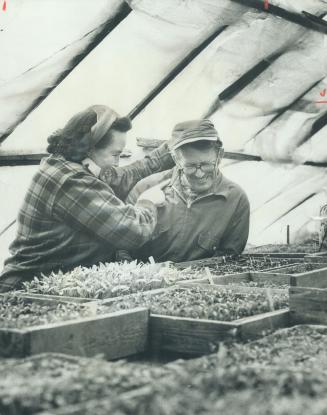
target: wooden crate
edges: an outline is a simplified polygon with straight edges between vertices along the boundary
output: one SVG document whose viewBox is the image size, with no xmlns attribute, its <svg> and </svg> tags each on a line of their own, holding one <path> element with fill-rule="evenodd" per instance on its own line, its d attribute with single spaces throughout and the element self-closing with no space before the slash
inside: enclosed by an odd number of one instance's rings
<svg viewBox="0 0 327 415">
<path fill-rule="evenodd" d="M 115 386 L 99 395 L 94 391 L 92 400 L 85 400 L 86 398 L 82 396 L 80 401 L 73 404 L 65 405 L 45 410 L 35 408 L 35 410 L 24 407 L 24 394 L 19 396 L 19 398 L 11 402 L 7 402 L 0 393 L 0 415 L 14 415 L 33 414 L 48 414 L 53 413 L 57 414 L 79 413 L 75 411 L 79 408 L 89 407 L 88 402 L 95 402 L 107 399 L 113 399 L 118 392 L 120 397 L 138 397 L 142 393 L 151 391 L 151 385 L 129 385 L 132 389 L 128 390 L 128 387 L 121 387 L 126 390 L 122 392 L 116 390 Z M 31 362 L 39 362 L 39 365 L 43 361 L 55 358 L 59 359 L 63 363 L 67 363 L 65 362 L 80 364 L 82 361 L 84 365 L 88 363 L 86 360 L 92 361 L 94 359 L 88 359 L 75 356 L 67 355 L 59 353 L 44 353 L 32 356 L 23 359 L 19 359 L 10 362 L 6 359 L 6 370 L 11 371 L 15 374 L 15 367 L 28 364 Z M 101 361 L 103 367 L 107 366 L 108 374 L 110 373 L 110 362 Z M 45 397 L 43 396 L 36 404 L 41 406 L 41 402 Z M 55 381 L 52 386 L 54 393 L 56 389 Z M 57 401 L 58 402 L 53 402 L 53 405 L 63 405 Z M 104 380 L 100 379 L 99 383 L 103 384 Z M 96 379 L 97 374 L 95 371 L 94 375 Z M 92 410 L 89 414 L 93 414 Z M 53 396 L 58 395 L 58 392 Z"/>
<path fill-rule="evenodd" d="M 319 263 L 327 262 L 327 251 L 323 251 L 317 253 L 307 254 L 304 258 L 305 261 L 308 262 L 321 262 Z"/>
<path fill-rule="evenodd" d="M 63 302 L 76 303 L 83 303 L 83 304 L 87 302 L 94 301 L 95 300 L 91 298 L 79 297 L 74 297 L 66 296 L 52 295 L 42 294 L 32 293 L 28 293 L 24 291 L 20 290 L 21 291 L 16 291 L 16 294 L 21 297 L 24 298 L 32 300 L 44 300 L 44 304 L 45 304 L 49 301 Z"/>
<path fill-rule="evenodd" d="M 295 324 L 300 324 L 304 323 L 327 324 L 327 289 L 308 287 L 290 287 L 289 291 L 290 307 L 290 313 L 292 320 Z"/>
<path fill-rule="evenodd" d="M 23 359 L 19 359 L 14 361 L 11 358 L 10 360 L 4 359 L 6 363 L 5 369 L 12 374 L 17 366 L 25 365 L 29 365 L 29 363 L 34 361 L 39 362 L 46 360 L 49 360 L 53 358 L 57 358 L 64 362 L 70 362 L 74 363 L 79 361 L 81 359 L 75 356 L 58 353 L 44 353 L 36 355 L 27 357 Z M 21 398 L 10 402 L 6 402 L 3 398 L 2 390 L 0 393 L 0 415 L 22 415 L 26 413 L 30 414 L 32 412 L 29 410 L 27 411 L 23 406 L 24 403 Z M 3 369 L 2 365 L 0 368 L 0 370 Z M 0 363 L 1 364 L 1 358 Z"/>
<path fill-rule="evenodd" d="M 202 267 L 209 266 L 226 263 L 226 257 L 209 257 L 209 258 L 187 261 L 173 264 L 176 268 L 184 269 L 190 267 Z M 273 260 L 283 259 L 287 259 L 291 262 L 301 262 L 303 259 L 305 254 L 292 254 L 288 255 L 279 253 L 275 254 L 271 253 L 267 254 L 262 254 L 258 253 L 256 254 L 244 254 L 238 257 L 241 258 L 261 258 L 265 257 L 270 258 Z"/>
<path fill-rule="evenodd" d="M 97 303 L 99 302 L 110 303 L 126 296 L 130 295 L 132 294 L 126 294 L 115 297 L 110 297 L 102 299 L 95 298 L 77 297 L 64 296 L 41 294 L 31 293 L 27 293 L 23 291 L 16 291 L 15 293 L 20 297 L 29 300 L 43 301 L 44 304 L 46 304 L 50 301 L 65 303 L 77 303 L 85 305 L 85 303 Z M 155 293 L 159 291 L 173 287 L 173 285 L 162 288 L 158 288 L 146 290 L 142 292 L 146 292 L 150 291 Z M 183 282 L 182 280 L 179 282 Z M 137 292 L 133 293 L 136 294 Z"/>
<path fill-rule="evenodd" d="M 110 404 L 111 400 L 109 397 L 102 397 L 96 400 L 85 401 L 80 403 L 59 408 L 50 410 L 42 411 L 36 415 L 96 415 L 99 405 L 103 411 L 103 406 L 108 407 L 108 415 L 111 414 L 110 410 L 112 409 Z M 119 397 L 122 401 L 136 398 L 140 398 L 145 395 L 148 395 L 152 390 L 151 385 L 147 385 L 130 391 L 119 394 Z M 108 403 L 108 405 L 105 404 Z"/>
<path fill-rule="evenodd" d="M 23 329 L 0 328 L 0 357 L 22 357 L 47 352 L 53 352 L 90 357 L 102 353 L 108 359 L 114 359 L 145 351 L 147 346 L 148 336 L 149 311 L 145 308 L 139 308 L 131 310 L 75 319 L 61 322 L 30 327 Z M 54 300 L 36 299 L 26 299 L 26 301 L 37 301 L 43 304 L 47 301 L 53 304 Z M 94 303 L 88 303 L 87 306 L 94 310 Z"/>
<path fill-rule="evenodd" d="M 244 256 L 257 257 L 257 258 L 264 257 L 276 258 L 283 259 L 281 258 L 292 259 L 296 259 L 298 260 L 303 258 L 308 254 L 304 252 L 298 253 L 299 252 L 294 253 L 288 252 L 274 252 L 260 253 L 256 252 L 258 253 L 247 253 L 243 254 Z"/>
<path fill-rule="evenodd" d="M 229 338 L 238 338 L 242 340 L 258 337 L 264 330 L 274 330 L 282 327 L 286 327 L 290 324 L 289 317 L 289 310 L 285 309 L 266 313 L 237 320 L 231 322 L 178 317 L 150 314 L 149 339 L 149 349 L 156 354 L 163 351 L 187 354 L 200 355 L 212 352 L 216 344 Z M 259 291 L 266 292 L 267 288 L 235 287 L 233 291 L 242 293 L 247 292 Z M 159 289 L 154 292 L 150 292 L 149 295 L 154 296 L 170 290 L 173 290 L 177 287 L 171 287 L 166 289 Z M 191 285 L 200 286 L 196 283 L 184 283 L 185 284 L 178 287 L 188 289 Z M 205 288 L 216 291 L 221 288 L 216 285 L 209 285 Z M 103 305 L 110 305 L 116 300 L 107 300 L 100 303 Z M 279 293 L 281 292 L 285 293 L 285 289 L 271 289 L 271 292 Z"/>
<path fill-rule="evenodd" d="M 256 272 L 252 272 L 251 275 L 252 280 L 254 281 L 265 278 L 272 281 L 274 280 L 277 282 L 280 278 L 280 282 L 285 281 L 285 283 L 294 286 L 327 287 L 327 264 L 323 263 L 315 263 L 314 265 L 321 267 L 314 270 L 305 272 L 292 274 L 287 271 L 298 264 L 293 265 L 264 271 Z"/>
<path fill-rule="evenodd" d="M 253 339 L 261 336 L 263 332 L 290 326 L 289 309 L 284 309 L 248 317 L 230 322 L 198 319 L 166 316 L 160 315 L 150 315 L 150 346 L 153 352 L 167 351 L 193 355 L 198 355 L 211 353 L 215 350 L 218 343 L 235 337 L 241 340 Z"/>
<path fill-rule="evenodd" d="M 236 338 L 243 341 L 256 338 L 261 336 L 263 332 L 289 326 L 291 323 L 289 316 L 289 309 L 282 309 L 227 322 L 227 321 L 210 320 L 178 317 L 150 314 L 150 347 L 155 352 L 165 351 L 182 353 L 196 355 L 206 354 L 212 352 L 218 343 L 232 338 Z M 230 289 L 238 293 L 261 292 L 267 292 L 267 288 L 258 288 L 238 286 Z M 184 284 L 180 284 L 180 287 L 204 286 L 196 282 L 189 282 Z M 219 285 L 210 285 L 206 284 L 206 289 L 214 291 L 219 290 Z M 275 289 L 268 289 L 273 293 L 285 293 L 285 289 Z M 216 281 L 221 278 L 228 280 L 227 276 L 223 277 L 216 277 Z M 244 274 L 235 276 L 244 280 Z"/>
<path fill-rule="evenodd" d="M 246 272 L 242 273 L 228 274 L 220 276 L 214 275 L 207 276 L 203 278 L 195 280 L 191 280 L 182 282 L 178 282 L 178 285 L 182 285 L 187 284 L 187 285 L 200 283 L 210 285 L 224 285 L 244 283 L 264 281 L 279 284 L 290 285 L 290 277 L 287 275 L 279 274 L 275 274 L 271 272 L 266 272 L 262 271 L 260 272 Z M 255 288 L 260 289 L 260 286 Z"/>
</svg>

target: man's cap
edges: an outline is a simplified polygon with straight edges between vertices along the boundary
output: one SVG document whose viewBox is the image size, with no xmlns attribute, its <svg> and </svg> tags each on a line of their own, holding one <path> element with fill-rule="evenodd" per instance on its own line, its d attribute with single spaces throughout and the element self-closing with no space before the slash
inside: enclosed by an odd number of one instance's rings
<svg viewBox="0 0 327 415">
<path fill-rule="evenodd" d="M 222 142 L 220 140 L 216 129 L 211 121 L 207 119 L 201 120 L 194 120 L 182 122 L 177 124 L 174 128 L 172 134 L 172 138 L 170 143 L 170 147 L 173 151 L 186 144 L 204 140 L 209 141 L 216 142 L 222 146 Z"/>
</svg>

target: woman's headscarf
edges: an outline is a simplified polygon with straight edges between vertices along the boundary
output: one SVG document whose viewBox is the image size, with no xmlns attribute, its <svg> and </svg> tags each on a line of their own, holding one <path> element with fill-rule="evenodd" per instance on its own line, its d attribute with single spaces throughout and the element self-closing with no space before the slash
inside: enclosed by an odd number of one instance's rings
<svg viewBox="0 0 327 415">
<path fill-rule="evenodd" d="M 103 137 L 108 131 L 114 122 L 119 116 L 115 111 L 108 107 L 104 105 L 94 105 L 90 107 L 85 111 L 92 110 L 97 114 L 97 119 L 96 123 L 92 126 L 91 131 L 91 145 L 94 147 Z"/>
<path fill-rule="evenodd" d="M 90 149 L 97 145 L 99 142 L 110 129 L 110 128 L 119 116 L 114 110 L 104 105 L 93 105 L 71 117 L 64 127 L 54 132 L 47 140 L 49 144 L 46 150 L 50 153 L 63 155 L 68 160 L 78 162 L 84 159 L 87 155 Z"/>
</svg>

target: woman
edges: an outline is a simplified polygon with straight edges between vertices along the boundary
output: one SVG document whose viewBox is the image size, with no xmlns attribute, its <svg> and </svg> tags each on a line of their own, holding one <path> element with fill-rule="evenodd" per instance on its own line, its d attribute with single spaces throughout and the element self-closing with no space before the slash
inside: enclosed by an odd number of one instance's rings
<svg viewBox="0 0 327 415">
<path fill-rule="evenodd" d="M 48 151 L 51 155 L 42 161 L 40 168 L 33 178 L 18 216 L 18 228 L 16 237 L 10 247 L 11 257 L 5 261 L 5 265 L 0 278 L 0 292 L 19 288 L 23 282 L 39 275 L 61 270 L 66 271 L 79 265 L 88 266 L 103 261 L 111 261 L 115 259 L 115 252 L 120 249 L 127 250 L 135 249 L 149 240 L 156 224 L 157 217 L 156 204 L 162 203 L 162 197 L 150 192 L 141 196 L 135 206 L 126 205 L 123 201 L 132 187 L 141 179 L 155 172 L 170 168 L 173 164 L 167 145 L 163 145 L 144 159 L 122 168 L 118 167 L 119 157 L 126 143 L 126 133 L 132 127 L 129 118 L 121 118 L 110 108 L 100 105 L 95 105 L 73 116 L 62 130 L 58 130 L 48 138 Z"/>
</svg>

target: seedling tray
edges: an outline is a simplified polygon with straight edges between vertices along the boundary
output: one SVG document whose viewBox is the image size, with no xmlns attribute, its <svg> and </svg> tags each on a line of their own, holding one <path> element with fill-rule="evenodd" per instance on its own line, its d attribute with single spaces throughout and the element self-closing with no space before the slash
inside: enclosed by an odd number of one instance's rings
<svg viewBox="0 0 327 415">
<path fill-rule="evenodd" d="M 127 356 L 144 351 L 147 346 L 148 318 L 149 312 L 145 307 L 131 310 L 79 318 L 59 322 L 28 327 L 23 329 L 9 328 L 0 328 L 0 357 L 22 357 L 45 352 L 55 352 L 83 356 L 93 356 L 102 352 L 108 360 Z M 46 299 L 23 299 L 27 302 L 35 301 L 45 303 Z M 88 303 L 87 306 L 94 310 L 95 303 Z M 52 306 L 54 300 L 49 300 Z"/>
<path fill-rule="evenodd" d="M 115 399 L 105 398 L 101 398 L 96 400 L 92 400 L 73 405 L 69 405 L 68 407 L 55 409 L 41 412 L 36 415 L 88 415 L 97 413 L 97 408 L 101 408 L 102 411 L 107 411 L 108 415 L 114 412 L 117 408 L 112 404 Z M 146 396 L 150 394 L 152 389 L 150 385 L 130 391 L 119 394 L 119 401 L 129 401 L 129 400 L 142 398 L 142 396 Z"/>
<path fill-rule="evenodd" d="M 176 267 L 182 269 L 190 269 L 190 276 L 195 271 L 202 273 L 203 277 L 207 276 L 208 272 L 213 275 L 218 276 L 223 276 L 256 272 L 265 272 L 271 269 L 289 266 L 303 261 L 303 258 L 271 258 L 267 256 L 257 258 L 251 255 L 243 255 L 236 258 L 224 257 L 215 257 L 175 264 Z M 194 280 L 194 278 L 190 278 L 189 281 Z M 182 283 L 185 281 L 179 281 Z"/>
<path fill-rule="evenodd" d="M 297 286 L 327 287 L 327 268 L 325 263 L 297 263 L 292 265 L 276 268 L 264 271 L 260 271 L 247 273 L 247 276 L 240 274 L 233 276 L 236 282 L 244 280 L 256 282 L 261 283 L 259 282 L 265 281 L 278 284 Z M 309 266 L 316 269 L 310 271 L 300 272 L 295 272 Z M 228 276 L 224 279 L 228 285 Z M 218 279 L 216 281 L 221 281 L 225 281 Z"/>
<path fill-rule="evenodd" d="M 287 275 L 279 274 L 275 274 L 267 272 L 243 272 L 245 273 L 226 274 L 228 275 L 219 276 L 210 274 L 203 278 L 197 280 L 193 280 L 177 284 L 182 286 L 185 284 L 189 285 L 192 284 L 220 285 L 228 285 L 237 286 L 237 289 L 246 291 L 251 290 L 266 290 L 267 288 L 280 289 L 284 289 L 287 287 L 282 287 L 290 284 L 290 277 Z M 257 283 L 258 286 L 250 287 L 245 285 L 252 282 Z M 269 283 L 276 286 L 269 287 Z M 266 288 L 264 285 L 266 282 L 268 285 Z M 260 286 L 261 282 L 262 286 Z"/>
<path fill-rule="evenodd" d="M 276 386 L 270 400 L 275 401 L 284 396 L 286 386 L 286 395 L 292 395 L 295 403 L 298 399 L 299 393 L 305 389 L 304 399 L 310 399 L 310 391 L 315 391 L 314 399 L 324 396 L 326 386 L 321 389 L 321 381 L 325 384 L 323 366 L 320 370 L 319 359 L 313 365 L 306 359 L 299 361 L 302 357 L 308 358 L 306 347 L 308 339 L 299 340 L 299 334 L 292 340 L 292 330 L 285 329 L 279 332 L 277 336 L 273 335 L 258 342 L 250 342 L 242 348 L 237 347 L 233 351 L 233 345 L 225 356 L 210 356 L 206 359 L 178 362 L 173 364 L 178 375 L 171 379 L 172 385 L 169 378 L 159 379 L 156 385 L 147 385 L 136 390 L 120 394 L 113 398 L 107 397 L 80 403 L 53 411 L 44 411 L 41 415 L 65 415 L 102 414 L 120 413 L 120 408 L 123 413 L 153 413 L 154 404 L 150 404 L 152 396 L 161 396 L 161 403 L 175 391 L 183 393 L 184 387 L 201 389 L 202 395 L 193 399 L 210 400 L 214 403 L 220 398 L 225 400 L 233 390 L 234 400 L 239 401 L 239 394 L 245 389 L 251 390 L 253 399 L 251 403 L 253 408 L 257 406 L 256 397 L 259 386 L 261 396 L 265 396 L 262 409 L 264 409 L 266 390 L 271 396 L 271 385 Z M 296 326 L 295 329 L 314 329 L 313 335 L 320 333 L 326 336 L 326 326 Z M 235 365 L 232 370 L 224 370 L 224 363 L 225 359 L 229 361 L 234 352 L 239 354 L 235 358 Z M 165 413 L 175 413 L 174 408 L 179 413 L 184 413 L 181 406 L 177 407 L 173 405 L 167 407 Z M 253 350 L 261 351 L 263 346 L 263 353 L 259 353 L 259 362 L 254 360 Z M 290 334 L 290 344 L 294 346 L 295 352 L 289 351 L 287 345 Z M 227 413 L 243 413 L 240 405 L 235 412 L 230 411 Z M 219 405 L 219 411 L 212 409 L 211 413 L 224 413 Z M 228 383 L 228 388 L 221 390 L 220 386 Z M 314 338 L 310 338 L 310 345 L 314 345 Z M 310 385 L 311 380 L 316 380 L 316 384 Z M 212 382 L 208 382 L 209 376 L 212 376 Z M 202 385 L 203 378 L 206 382 L 206 386 Z M 228 400 L 223 408 L 228 408 Z M 275 410 L 269 412 L 275 415 Z M 317 369 L 309 373 L 312 368 Z M 207 406 L 205 413 L 209 413 Z M 248 409 L 245 413 L 252 413 Z M 320 347 L 325 343 L 320 342 Z M 189 395 L 189 400 L 193 398 Z"/>
<path fill-rule="evenodd" d="M 288 276 L 291 286 L 295 286 L 312 287 L 323 288 L 327 287 L 327 268 L 325 263 L 305 263 L 297 265 L 292 266 L 282 269 L 273 271 L 274 274 L 278 274 Z M 316 268 L 310 271 L 302 272 L 297 273 L 295 269 L 303 267 L 306 265 L 310 265 Z"/>
<path fill-rule="evenodd" d="M 282 258 L 289 259 L 301 259 L 305 257 L 305 256 L 309 254 L 305 252 L 269 252 L 263 253 L 258 252 L 254 253 L 243 254 L 256 258 L 268 257 L 278 259 L 276 258 L 284 259 Z"/>
<path fill-rule="evenodd" d="M 311 254 L 307 254 L 304 258 L 305 261 L 308 262 L 321 262 L 319 263 L 327 262 L 327 251 L 324 251 L 320 252 Z"/>
<path fill-rule="evenodd" d="M 292 264 L 286 265 L 261 271 L 253 271 L 221 275 L 212 274 L 207 268 L 203 274 L 205 276 L 200 279 L 187 281 L 186 284 L 199 283 L 213 284 L 217 285 L 240 284 L 253 282 L 258 283 L 258 288 L 260 288 L 260 283 L 269 283 L 279 285 L 292 285 L 297 286 L 302 285 L 307 286 L 327 286 L 327 263 L 295 262 Z M 300 272 L 302 268 L 304 271 L 306 268 L 313 269 L 309 271 Z M 185 284 L 185 282 L 180 282 L 179 285 Z M 270 287 L 274 289 L 279 287 Z"/>
<path fill-rule="evenodd" d="M 165 365 L 157 366 L 146 366 L 135 363 L 129 363 L 124 360 L 116 362 L 107 362 L 100 358 L 83 358 L 55 353 L 46 353 L 23 359 L 6 359 L 0 362 L 0 370 L 3 375 L 0 381 L 0 413 L 8 415 L 31 415 L 42 411 L 53 410 L 58 407 L 65 409 L 70 405 L 81 404 L 89 400 L 105 398 L 112 399 L 128 392 L 134 393 L 145 386 L 151 389 L 151 385 L 157 381 L 167 377 L 172 378 L 173 374 Z M 25 381 L 29 375 L 29 382 Z"/>
<path fill-rule="evenodd" d="M 150 313 L 149 324 L 149 343 L 150 350 L 156 354 L 163 351 L 179 353 L 191 355 L 199 355 L 209 353 L 215 350 L 218 343 L 225 340 L 230 339 L 246 340 L 260 337 L 264 331 L 274 330 L 283 327 L 287 327 L 290 325 L 289 312 L 288 308 L 278 310 L 255 315 L 232 321 L 225 321 L 172 316 Z M 245 287 L 236 287 L 231 290 L 236 293 L 262 292 L 268 290 Z M 148 293 L 148 295 L 153 296 L 159 295 L 175 288 L 160 289 L 155 293 Z M 112 305 L 116 300 L 101 301 L 101 305 Z M 285 293 L 285 290 L 276 289 L 278 290 L 271 289 L 270 292 L 278 294 Z M 205 287 L 213 291 L 218 291 L 222 288 L 218 286 Z M 185 284 L 185 289 L 189 288 L 191 284 Z M 196 287 L 200 284 L 194 284 Z"/>
<path fill-rule="evenodd" d="M 215 351 L 219 342 L 234 338 L 242 341 L 256 338 L 262 336 L 262 333 L 284 327 L 288 327 L 291 323 L 288 309 L 284 309 L 248 317 L 230 322 L 166 316 L 160 315 L 150 315 L 150 332 L 151 346 L 152 350 L 156 352 L 165 351 L 196 355 L 211 353 Z"/>
<path fill-rule="evenodd" d="M 327 325 L 327 289 L 322 288 L 304 287 L 290 287 L 289 291 L 290 311 L 292 320 L 296 323 L 300 324 L 304 323 L 313 324 L 323 324 Z"/>
<path fill-rule="evenodd" d="M 44 300 L 46 304 L 49 301 L 63 302 L 74 303 L 82 303 L 82 304 L 93 301 L 95 300 L 91 298 L 81 297 L 74 297 L 66 296 L 52 295 L 42 294 L 32 293 L 28 293 L 25 291 L 19 290 L 21 291 L 16 291 L 17 295 L 21 296 L 20 297 L 32 300 L 40 300 L 40 301 Z"/>
</svg>

